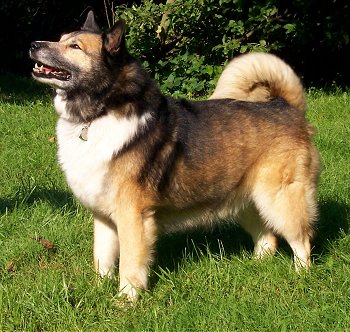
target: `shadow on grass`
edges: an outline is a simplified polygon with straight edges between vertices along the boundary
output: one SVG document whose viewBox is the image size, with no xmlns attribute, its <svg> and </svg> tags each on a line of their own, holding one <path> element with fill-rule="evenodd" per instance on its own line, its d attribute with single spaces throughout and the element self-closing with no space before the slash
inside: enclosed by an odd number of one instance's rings
<svg viewBox="0 0 350 332">
<path fill-rule="evenodd" d="M 205 232 L 200 230 L 182 234 L 166 235 L 161 237 L 157 246 L 157 258 L 155 263 L 154 270 L 157 274 L 162 269 L 172 271 L 176 271 L 184 260 L 189 257 L 193 260 L 199 260 L 202 253 L 206 253 L 208 248 L 211 254 L 228 256 L 238 254 L 243 251 L 253 253 L 253 243 L 249 235 L 241 228 L 234 224 L 219 226 L 213 230 Z M 329 244 L 339 238 L 344 230 L 346 234 L 349 229 L 348 221 L 350 213 L 350 207 L 345 204 L 332 200 L 319 203 L 320 217 L 317 226 L 316 235 L 313 242 L 313 248 L 312 255 L 320 257 L 326 255 L 330 248 Z M 291 250 L 286 242 L 280 238 L 279 249 L 282 252 L 292 256 Z M 157 283 L 157 276 L 153 276 L 151 284 Z"/>
<path fill-rule="evenodd" d="M 29 77 L 22 77 L 11 74 L 0 74 L 0 101 L 20 105 L 26 102 L 43 101 L 49 101 L 52 95 L 52 89 L 48 88 L 48 87 L 38 83 Z"/>
<path fill-rule="evenodd" d="M 193 261 L 199 261 L 201 257 L 209 252 L 214 255 L 222 255 L 226 257 L 232 255 L 241 253 L 243 251 L 253 252 L 253 243 L 249 235 L 239 226 L 233 223 L 218 225 L 211 230 L 205 230 L 199 229 L 184 233 L 169 234 L 160 236 L 156 248 L 156 259 L 152 270 L 156 273 L 151 273 L 150 286 L 152 289 L 157 283 L 159 279 L 158 274 L 162 275 L 162 269 L 170 272 L 177 271 L 184 261 L 188 260 Z"/>
<path fill-rule="evenodd" d="M 330 244 L 340 238 L 342 231 L 348 233 L 349 229 L 350 207 L 344 202 L 332 200 L 327 200 L 323 202 L 320 202 L 319 207 L 320 216 L 319 220 L 317 224 L 316 234 L 313 243 L 314 247 L 312 253 L 320 256 L 326 255 L 329 250 Z"/>
<path fill-rule="evenodd" d="M 76 205 L 72 194 L 66 191 L 50 188 L 36 187 L 29 192 L 19 191 L 17 193 L 14 197 L 10 198 L 4 198 L 0 197 L 0 213 L 11 212 L 18 207 L 34 205 L 38 202 L 48 202 L 53 208 L 57 209 L 68 208 L 69 211 L 76 211 Z"/>
<path fill-rule="evenodd" d="M 162 270 L 176 271 L 184 260 L 198 261 L 208 251 L 212 254 L 225 256 L 236 255 L 244 251 L 253 253 L 253 244 L 249 235 L 240 227 L 232 223 L 219 226 L 210 231 L 198 230 L 185 233 L 178 233 L 161 236 L 157 244 L 156 251 L 157 255 L 153 270 L 157 273 L 152 273 L 151 286 L 157 282 L 158 278 L 156 274 Z M 326 200 L 319 203 L 320 218 L 317 224 L 316 236 L 313 242 L 313 248 L 312 255 L 320 257 L 326 255 L 330 249 L 330 244 L 340 238 L 343 232 L 348 233 L 349 229 L 349 225 L 350 207 L 344 203 L 334 200 Z M 47 188 L 36 187 L 30 193 L 25 194 L 20 192 L 12 198 L 8 199 L 0 197 L 0 213 L 11 212 L 17 207 L 25 205 L 28 206 L 40 202 L 45 201 L 52 205 L 52 207 L 57 209 L 68 208 L 69 211 L 76 212 L 76 204 L 72 194 L 66 191 Z M 280 240 L 280 250 L 290 255 L 292 254 L 290 249 L 284 240 Z"/>
<path fill-rule="evenodd" d="M 160 237 L 157 246 L 157 264 L 166 269 L 172 270 L 176 269 L 181 261 L 190 257 L 192 261 L 193 259 L 200 259 L 201 253 L 205 253 L 208 251 L 213 254 L 226 255 L 237 254 L 243 250 L 252 251 L 253 249 L 253 244 L 249 235 L 240 227 L 233 223 L 218 226 L 211 230 L 205 231 L 200 229 L 189 232 L 164 235 Z"/>
</svg>

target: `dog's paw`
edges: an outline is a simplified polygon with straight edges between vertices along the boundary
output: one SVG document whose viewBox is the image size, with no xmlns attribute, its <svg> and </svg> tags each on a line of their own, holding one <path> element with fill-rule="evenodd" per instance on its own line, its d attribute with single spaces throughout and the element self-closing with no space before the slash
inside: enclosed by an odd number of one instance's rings
<svg viewBox="0 0 350 332">
<path fill-rule="evenodd" d="M 267 234 L 264 236 L 262 236 L 256 241 L 254 249 L 254 258 L 260 260 L 265 258 L 266 257 L 274 255 L 276 251 L 277 247 L 277 240 L 275 236 L 271 234 Z"/>
<path fill-rule="evenodd" d="M 140 296 L 140 289 L 136 288 L 129 283 L 123 286 L 121 284 L 118 296 L 122 299 L 126 299 L 124 300 L 129 303 L 134 303 Z"/>
</svg>

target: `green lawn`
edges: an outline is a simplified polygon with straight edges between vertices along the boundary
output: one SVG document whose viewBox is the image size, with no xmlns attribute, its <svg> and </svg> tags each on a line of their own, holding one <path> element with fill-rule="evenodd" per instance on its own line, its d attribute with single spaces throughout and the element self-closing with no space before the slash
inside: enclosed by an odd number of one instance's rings
<svg viewBox="0 0 350 332">
<path fill-rule="evenodd" d="M 56 161 L 56 144 L 50 139 L 54 136 L 56 115 L 51 104 L 50 92 L 28 80 L 9 76 L 0 76 L 0 85 L 0 331 L 242 331 L 350 331 L 350 237 L 349 232 L 350 212 L 350 92 L 337 91 L 330 93 L 312 90 L 308 94 L 309 118 L 317 130 L 315 142 L 321 153 L 323 167 L 319 190 L 320 219 L 313 249 L 313 265 L 310 272 L 297 275 L 294 271 L 289 248 L 283 243 L 277 255 L 261 263 L 251 259 L 252 242 L 240 229 L 235 227 L 217 229 L 210 233 L 197 232 L 164 237 L 159 241 L 157 261 L 151 273 L 151 287 L 137 304 L 129 307 L 117 298 L 117 282 L 101 279 L 95 275 L 92 265 L 92 217 L 71 195 Z"/>
</svg>

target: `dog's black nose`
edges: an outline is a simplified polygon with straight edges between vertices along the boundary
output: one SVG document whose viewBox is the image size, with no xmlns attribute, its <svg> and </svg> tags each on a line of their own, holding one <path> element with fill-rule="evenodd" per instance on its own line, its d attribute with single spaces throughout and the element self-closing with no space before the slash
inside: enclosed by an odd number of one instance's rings
<svg viewBox="0 0 350 332">
<path fill-rule="evenodd" d="M 39 42 L 35 42 L 37 41 L 31 43 L 31 49 L 34 50 L 39 49 L 41 47 L 41 43 Z"/>
</svg>

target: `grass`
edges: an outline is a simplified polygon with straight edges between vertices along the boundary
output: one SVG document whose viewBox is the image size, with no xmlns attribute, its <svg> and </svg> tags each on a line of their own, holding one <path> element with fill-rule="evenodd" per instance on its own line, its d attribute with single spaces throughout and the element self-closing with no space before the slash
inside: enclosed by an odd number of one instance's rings
<svg viewBox="0 0 350 332">
<path fill-rule="evenodd" d="M 341 91 L 330 93 L 314 90 L 308 92 L 309 118 L 317 130 L 315 142 L 321 153 L 323 165 L 319 193 L 320 217 L 313 250 L 313 265 L 310 272 L 297 275 L 293 269 L 290 251 L 284 243 L 277 255 L 261 263 L 251 259 L 252 243 L 243 231 L 235 227 L 216 229 L 211 232 L 196 232 L 163 237 L 159 240 L 157 261 L 151 273 L 151 287 L 134 306 L 126 306 L 117 296 L 117 283 L 112 280 L 101 280 L 94 272 L 92 266 L 92 220 L 90 214 L 72 197 L 56 161 L 56 145 L 51 139 L 54 134 L 56 117 L 48 91 L 28 80 L 10 76 L 0 76 L 0 331 L 242 331 L 350 331 L 350 318 L 348 312 L 350 305 L 350 237 L 349 233 L 350 189 L 349 165 L 350 161 L 349 139 L 350 135 L 350 93 Z"/>
</svg>

